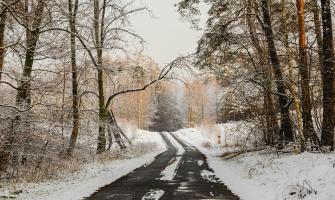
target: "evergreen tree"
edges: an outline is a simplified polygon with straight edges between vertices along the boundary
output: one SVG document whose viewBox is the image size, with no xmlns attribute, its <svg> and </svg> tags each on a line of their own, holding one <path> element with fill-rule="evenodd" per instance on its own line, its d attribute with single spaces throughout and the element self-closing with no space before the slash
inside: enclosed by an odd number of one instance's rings
<svg viewBox="0 0 335 200">
<path fill-rule="evenodd" d="M 154 99 L 156 108 L 155 116 L 152 123 L 150 127 L 150 130 L 160 132 L 165 131 L 169 132 L 178 130 L 178 129 L 182 128 L 182 123 L 180 111 L 176 108 L 177 103 L 175 99 L 172 97 L 171 92 L 163 90 L 164 91 L 158 91 Z"/>
</svg>

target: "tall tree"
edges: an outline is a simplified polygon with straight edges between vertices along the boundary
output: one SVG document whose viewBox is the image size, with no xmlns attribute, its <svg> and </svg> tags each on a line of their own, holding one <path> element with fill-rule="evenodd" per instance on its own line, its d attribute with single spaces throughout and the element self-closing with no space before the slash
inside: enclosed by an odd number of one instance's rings
<svg viewBox="0 0 335 200">
<path fill-rule="evenodd" d="M 302 113 L 303 123 L 303 136 L 306 141 L 315 136 L 313 124 L 311 102 L 310 85 L 309 70 L 307 58 L 307 45 L 305 29 L 305 10 L 304 12 L 305 0 L 296 0 L 297 14 L 298 18 L 299 40 L 299 58 L 300 56 L 299 65 L 299 71 L 301 78 Z M 303 138 L 301 138 L 301 142 L 302 150 L 304 149 Z"/>
<path fill-rule="evenodd" d="M 2 71 L 4 66 L 5 50 L 5 33 L 6 25 L 7 13 L 7 9 L 3 6 L 0 7 L 0 9 L 3 11 L 0 14 L 0 82 L 2 78 Z"/>
<path fill-rule="evenodd" d="M 265 112 L 266 118 L 266 128 L 267 132 L 265 136 L 267 144 L 273 144 L 275 135 L 278 128 L 278 122 L 277 118 L 276 109 L 274 105 L 273 98 L 271 92 L 272 88 L 271 81 L 268 80 L 272 78 L 272 70 L 268 68 L 269 62 L 268 64 L 266 53 L 262 47 L 255 28 L 253 16 L 249 16 L 247 15 L 246 19 L 252 44 L 256 51 L 259 59 L 259 63 L 260 73 L 262 77 L 264 86 L 264 104 L 263 108 Z M 253 13 L 253 9 L 254 1 L 252 0 L 248 0 L 247 5 L 247 13 L 249 14 Z"/>
<path fill-rule="evenodd" d="M 321 25 L 320 14 L 320 9 L 318 4 L 318 0 L 312 0 L 312 9 L 314 24 L 315 33 L 317 44 L 318 52 L 318 56 L 320 69 L 321 73 L 323 69 L 322 64 L 323 66 L 323 52 L 322 35 Z"/>
<path fill-rule="evenodd" d="M 23 73 L 21 78 L 19 81 L 19 86 L 17 90 L 18 92 L 16 100 L 17 105 L 26 107 L 31 104 L 31 80 L 32 70 L 34 62 L 35 53 L 40 34 L 40 30 L 43 18 L 44 9 L 46 5 L 46 0 L 38 0 L 35 6 L 31 5 L 32 2 L 25 0 L 24 3 L 25 20 L 24 24 L 26 32 L 26 46 L 25 59 L 23 69 Z M 35 8 L 31 11 L 30 11 L 31 6 Z"/>
<path fill-rule="evenodd" d="M 73 125 L 69 146 L 67 152 L 67 154 L 71 155 L 74 149 L 77 139 L 79 132 L 80 113 L 79 108 L 79 102 L 78 81 L 76 55 L 76 37 L 74 34 L 70 34 L 70 39 L 71 59 L 72 81 L 72 117 Z M 73 3 L 73 0 L 68 0 L 69 18 L 69 23 L 70 29 L 72 33 L 76 33 L 76 21 L 79 4 L 79 0 L 75 0 Z"/>
<path fill-rule="evenodd" d="M 288 5 L 286 0 L 281 0 L 281 8 L 282 10 L 281 15 L 281 19 L 282 23 L 281 23 L 283 30 L 283 42 L 285 47 L 286 53 L 287 64 L 288 72 L 288 88 L 292 97 L 292 101 L 294 112 L 296 116 L 296 120 L 298 132 L 298 136 L 303 142 L 302 133 L 303 135 L 302 129 L 303 131 L 303 122 L 301 108 L 301 102 L 300 100 L 298 88 L 296 87 L 295 80 L 295 76 L 293 62 L 293 53 L 292 49 L 290 45 L 289 28 L 289 21 L 291 21 L 291 17 L 288 17 L 289 14 L 288 9 Z"/>
<path fill-rule="evenodd" d="M 334 147 L 334 143 L 333 141 L 334 135 L 334 77 L 334 52 L 332 22 L 332 18 L 330 4 L 330 0 L 321 0 L 321 11 L 323 31 L 323 69 L 322 73 L 323 79 L 323 116 L 322 129 L 321 142 L 322 146 L 329 146 L 333 151 Z"/>
<path fill-rule="evenodd" d="M 267 42 L 270 59 L 273 68 L 277 90 L 279 97 L 279 104 L 281 116 L 280 120 L 281 120 L 280 140 L 289 141 L 293 141 L 293 128 L 291 119 L 290 114 L 290 100 L 287 94 L 282 72 L 281 66 L 274 40 L 274 36 L 272 26 L 271 18 L 269 8 L 269 0 L 261 0 L 261 8 L 263 16 L 262 28 L 263 28 Z"/>
<path fill-rule="evenodd" d="M 95 43 L 95 47 L 97 58 L 97 65 L 98 83 L 98 87 L 99 109 L 99 126 L 98 141 L 97 152 L 102 153 L 106 148 L 106 135 L 105 137 L 106 125 L 105 125 L 107 118 L 107 110 L 105 106 L 104 86 L 104 82 L 103 57 L 103 53 L 102 49 L 104 44 L 105 14 L 107 7 L 107 1 L 103 0 L 102 6 L 99 5 L 100 1 L 98 0 L 94 0 L 94 29 Z"/>
</svg>

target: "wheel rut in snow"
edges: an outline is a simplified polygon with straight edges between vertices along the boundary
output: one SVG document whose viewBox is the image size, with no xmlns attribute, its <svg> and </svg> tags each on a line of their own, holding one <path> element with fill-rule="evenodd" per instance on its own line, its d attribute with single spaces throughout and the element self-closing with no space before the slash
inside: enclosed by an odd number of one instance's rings
<svg viewBox="0 0 335 200">
<path fill-rule="evenodd" d="M 172 134 L 169 135 L 161 134 L 162 137 L 167 144 L 168 150 L 164 153 L 156 157 L 156 159 L 150 164 L 139 168 L 112 183 L 101 188 L 89 197 L 84 199 L 89 200 L 154 200 L 158 199 L 163 200 L 206 199 L 239 200 L 226 186 L 215 177 L 213 170 L 209 168 L 205 156 L 195 148 L 187 145 Z M 185 150 L 184 155 L 177 155 L 178 149 L 172 144 L 178 141 Z M 165 171 L 169 175 L 164 175 Z M 176 140 L 173 142 L 169 141 L 171 140 Z M 176 171 L 170 171 L 171 169 Z"/>
</svg>

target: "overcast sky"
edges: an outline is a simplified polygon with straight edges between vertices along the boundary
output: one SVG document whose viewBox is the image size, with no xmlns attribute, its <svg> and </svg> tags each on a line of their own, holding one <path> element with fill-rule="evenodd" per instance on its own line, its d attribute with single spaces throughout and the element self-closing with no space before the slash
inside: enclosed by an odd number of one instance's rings
<svg viewBox="0 0 335 200">
<path fill-rule="evenodd" d="M 133 29 L 144 38 L 147 42 L 144 53 L 154 59 L 158 64 L 163 65 L 168 63 L 178 56 L 194 52 L 197 42 L 201 35 L 201 32 L 191 29 L 189 23 L 181 21 L 179 13 L 177 13 L 177 9 L 174 5 L 179 1 L 176 0 L 141 0 L 143 4 L 147 6 L 152 11 L 152 15 L 148 14 L 139 14 L 135 15 L 131 18 Z"/>
</svg>

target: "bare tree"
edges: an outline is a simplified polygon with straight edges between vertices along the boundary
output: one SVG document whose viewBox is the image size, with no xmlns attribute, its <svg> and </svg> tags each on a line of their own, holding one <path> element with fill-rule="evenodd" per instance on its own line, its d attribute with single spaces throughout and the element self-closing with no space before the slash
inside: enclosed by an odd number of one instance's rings
<svg viewBox="0 0 335 200">
<path fill-rule="evenodd" d="M 71 135 L 68 149 L 67 150 L 67 154 L 71 155 L 75 146 L 79 132 L 80 115 L 79 106 L 79 99 L 78 82 L 76 54 L 76 37 L 74 34 L 70 34 L 70 38 L 71 58 L 72 80 L 72 110 L 73 126 Z M 74 3 L 72 0 L 68 0 L 69 18 L 69 22 L 70 30 L 72 33 L 76 33 L 76 21 L 79 4 L 79 0 L 74 0 Z"/>
</svg>

